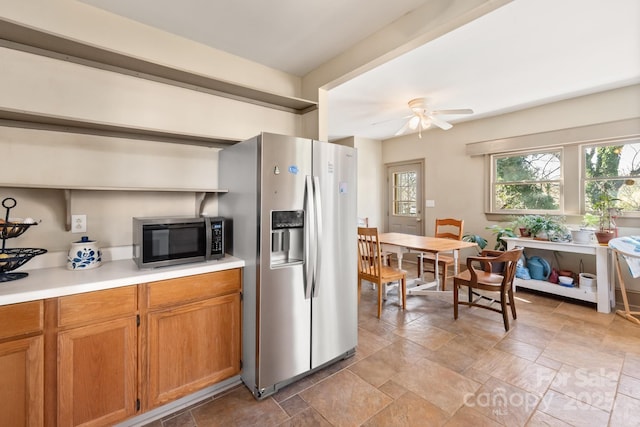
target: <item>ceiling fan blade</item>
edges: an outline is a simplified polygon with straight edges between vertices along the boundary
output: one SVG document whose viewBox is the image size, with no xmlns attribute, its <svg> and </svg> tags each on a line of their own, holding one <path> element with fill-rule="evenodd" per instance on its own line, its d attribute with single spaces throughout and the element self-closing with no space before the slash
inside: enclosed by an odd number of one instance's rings
<svg viewBox="0 0 640 427">
<path fill-rule="evenodd" d="M 440 128 L 444 130 L 447 130 L 453 127 L 451 124 L 432 115 L 427 116 L 430 118 L 432 123 Z"/>
<path fill-rule="evenodd" d="M 466 114 L 473 114 L 473 110 L 471 109 L 449 109 L 445 110 L 436 110 L 431 112 L 431 114 L 438 115 L 445 115 Z"/>
</svg>

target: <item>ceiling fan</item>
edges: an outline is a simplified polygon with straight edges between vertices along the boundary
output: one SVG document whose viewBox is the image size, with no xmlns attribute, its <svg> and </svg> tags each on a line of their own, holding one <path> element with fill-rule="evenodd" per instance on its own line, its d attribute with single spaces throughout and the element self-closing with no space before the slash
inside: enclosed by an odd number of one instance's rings
<svg viewBox="0 0 640 427">
<path fill-rule="evenodd" d="M 412 114 L 404 117 L 410 119 L 395 133 L 395 137 L 401 135 L 410 130 L 414 131 L 418 129 L 419 138 L 421 138 L 421 132 L 429 128 L 434 125 L 444 130 L 450 129 L 453 125 L 435 116 L 441 115 L 473 114 L 473 109 L 458 109 L 436 110 L 432 110 L 429 105 L 429 98 L 417 98 L 409 101 L 407 106 L 412 110 Z"/>
</svg>

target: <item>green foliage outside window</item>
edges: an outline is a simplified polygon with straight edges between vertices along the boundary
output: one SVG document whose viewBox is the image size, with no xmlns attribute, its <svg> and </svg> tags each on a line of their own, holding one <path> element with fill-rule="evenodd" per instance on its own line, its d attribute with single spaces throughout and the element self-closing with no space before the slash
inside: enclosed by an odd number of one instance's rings
<svg viewBox="0 0 640 427">
<path fill-rule="evenodd" d="M 494 206 L 497 211 L 525 211 L 529 210 L 546 211 L 560 210 L 560 192 L 561 164 L 560 151 L 551 151 L 502 156 L 495 156 L 494 161 Z"/>
</svg>

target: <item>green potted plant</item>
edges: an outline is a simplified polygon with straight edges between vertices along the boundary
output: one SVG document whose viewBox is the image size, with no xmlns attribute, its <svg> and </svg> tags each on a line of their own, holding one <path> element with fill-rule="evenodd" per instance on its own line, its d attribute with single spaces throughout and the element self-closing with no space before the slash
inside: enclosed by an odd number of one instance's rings
<svg viewBox="0 0 640 427">
<path fill-rule="evenodd" d="M 462 240 L 468 242 L 475 243 L 477 244 L 479 248 L 479 252 L 481 252 L 487 245 L 487 240 L 481 236 L 477 234 L 469 233 L 465 233 L 463 236 Z"/>
<path fill-rule="evenodd" d="M 512 228 L 510 227 L 503 227 L 495 223 L 494 225 L 486 227 L 487 230 L 491 230 L 496 237 L 496 243 L 494 247 L 495 250 L 506 251 L 507 247 L 506 243 L 503 239 L 503 237 L 517 237 Z"/>
<path fill-rule="evenodd" d="M 618 210 L 616 206 L 616 203 L 619 199 L 611 197 L 608 193 L 604 192 L 599 195 L 597 202 L 593 203 L 593 209 L 595 214 L 598 218 L 598 225 L 599 229 L 595 232 L 596 238 L 601 245 L 607 245 L 609 241 L 615 236 L 615 224 L 613 221 L 613 216 Z"/>
<path fill-rule="evenodd" d="M 531 237 L 531 227 L 535 224 L 537 215 L 523 215 L 516 218 L 513 222 L 513 229 L 518 228 L 520 233 L 521 237 Z"/>
<path fill-rule="evenodd" d="M 564 218 L 550 215 L 531 215 L 529 219 L 529 229 L 534 239 L 543 240 L 556 240 L 563 239 L 567 233 L 566 228 L 564 225 Z"/>
</svg>

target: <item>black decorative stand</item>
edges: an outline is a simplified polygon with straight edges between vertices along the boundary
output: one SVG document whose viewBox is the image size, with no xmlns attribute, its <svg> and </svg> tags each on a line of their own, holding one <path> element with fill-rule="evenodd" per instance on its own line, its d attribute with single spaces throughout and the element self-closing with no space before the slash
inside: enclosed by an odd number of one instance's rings
<svg viewBox="0 0 640 427">
<path fill-rule="evenodd" d="M 4 222 L 0 222 L 0 236 L 2 243 L 0 254 L 0 282 L 12 281 L 26 277 L 29 274 L 25 272 L 11 272 L 27 262 L 35 256 L 46 253 L 47 249 L 31 248 L 20 248 L 6 249 L 6 240 L 17 237 L 24 233 L 29 227 L 37 225 L 36 223 L 13 222 L 9 221 L 9 211 L 16 206 L 16 199 L 9 197 L 2 200 L 2 205 L 6 210 Z"/>
</svg>

